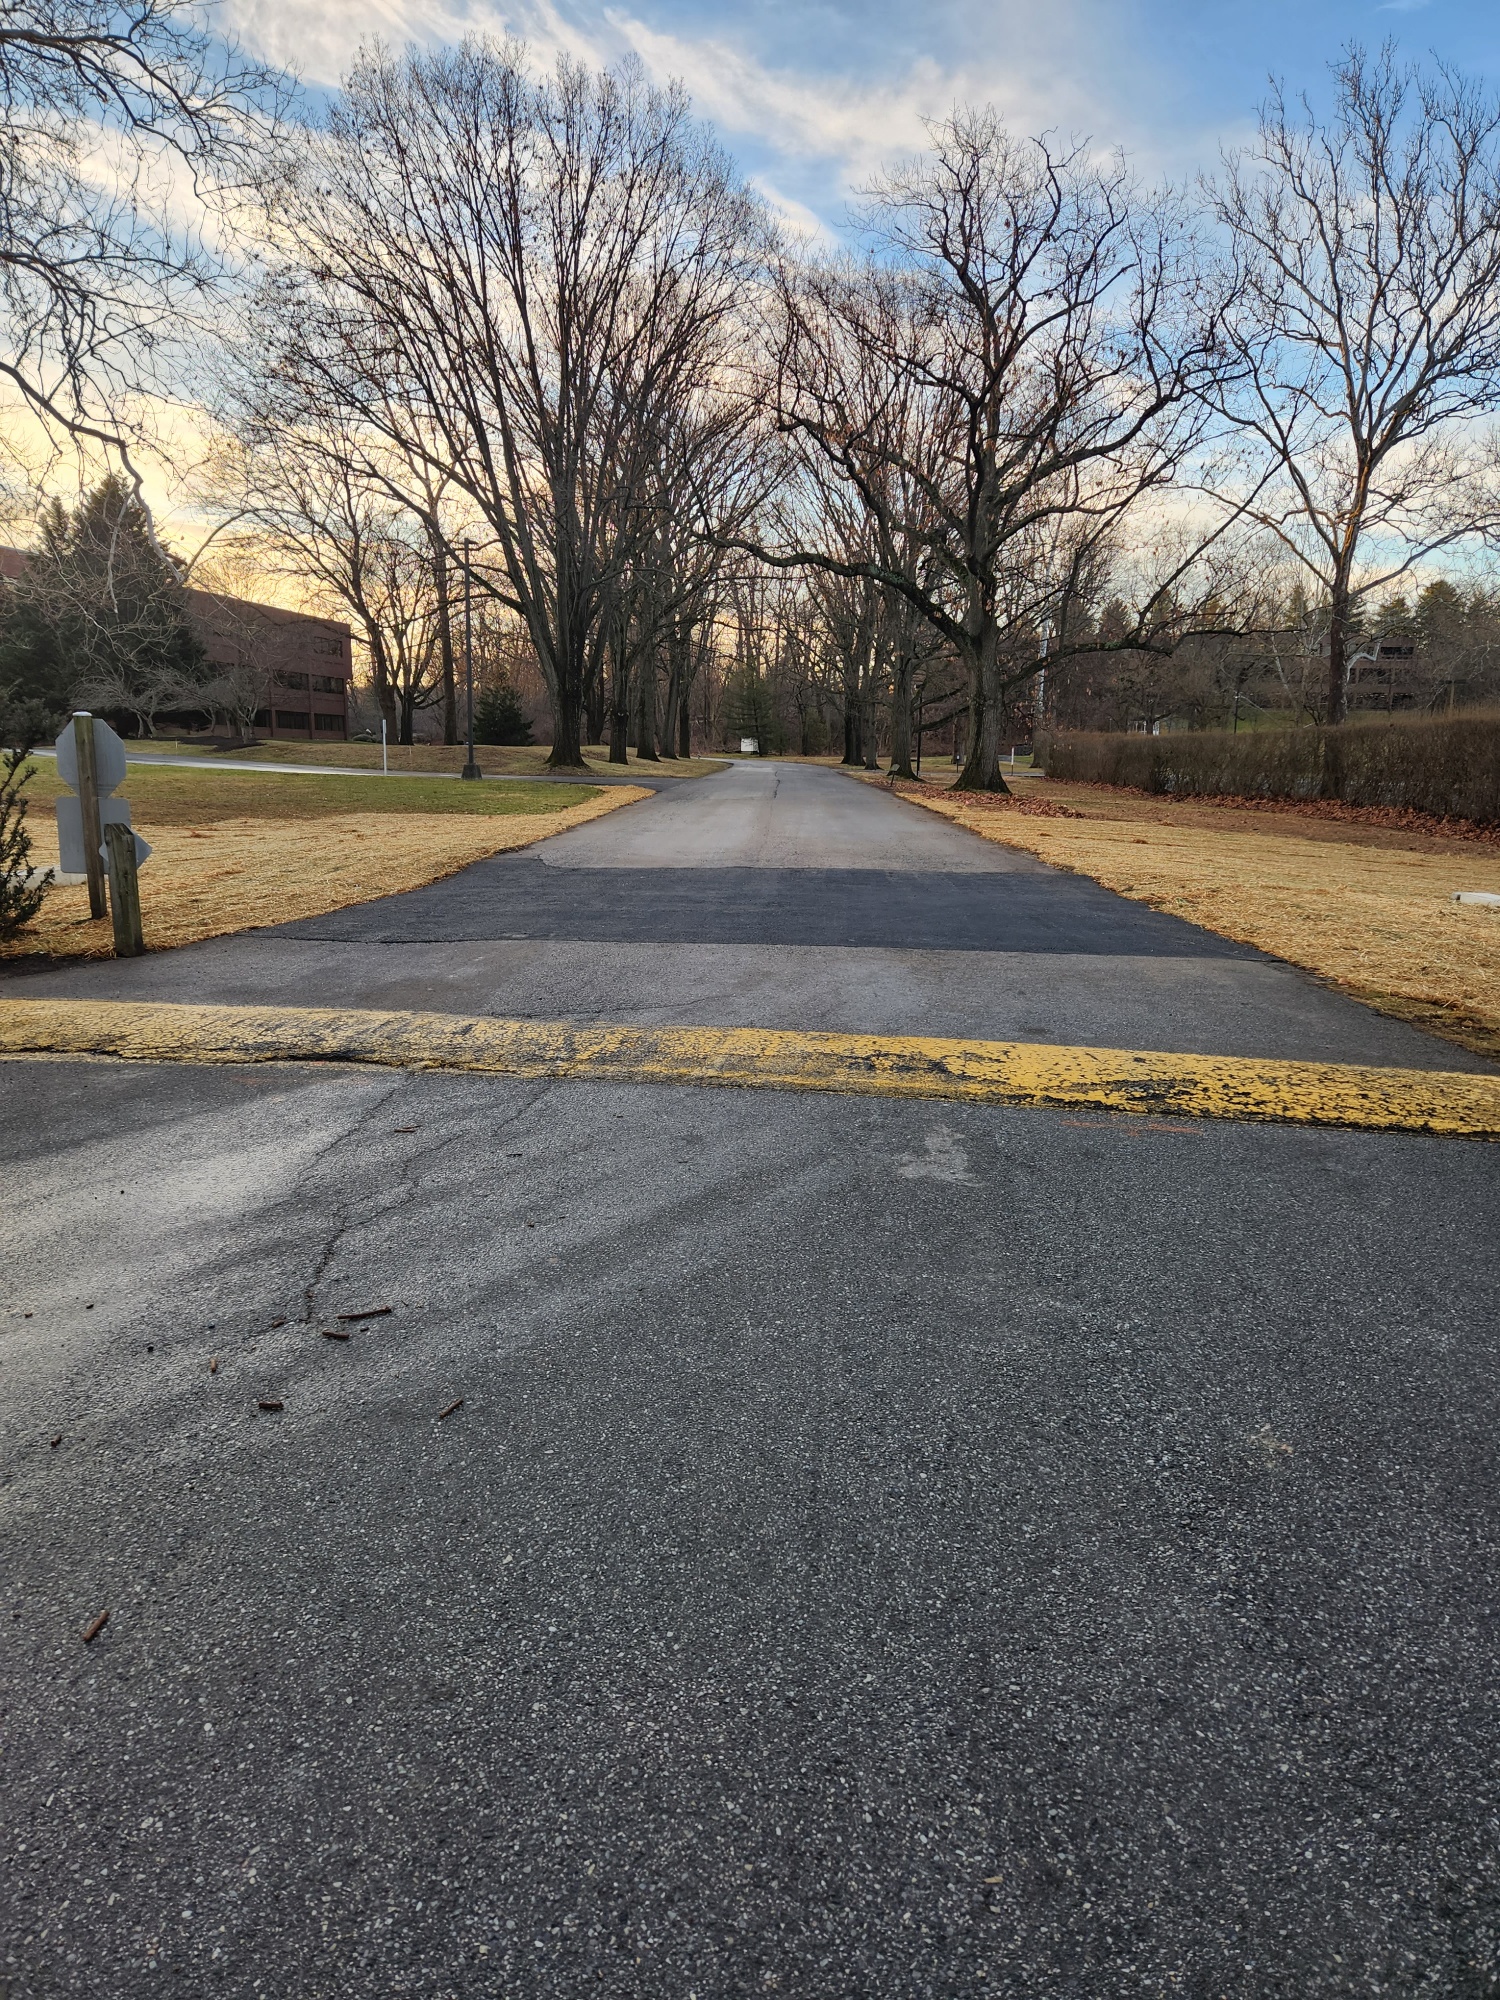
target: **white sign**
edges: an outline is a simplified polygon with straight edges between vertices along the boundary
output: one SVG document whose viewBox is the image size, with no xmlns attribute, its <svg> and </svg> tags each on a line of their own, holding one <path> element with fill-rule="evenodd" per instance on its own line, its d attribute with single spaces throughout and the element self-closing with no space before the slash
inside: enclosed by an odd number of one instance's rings
<svg viewBox="0 0 1500 2000">
<path fill-rule="evenodd" d="M 122 741 L 108 723 L 100 718 L 92 718 L 92 729 L 97 790 L 102 801 L 124 781 L 126 774 L 126 754 Z M 56 740 L 57 771 L 62 782 L 76 793 L 79 781 L 74 723 L 70 721 Z"/>
<path fill-rule="evenodd" d="M 60 795 L 56 801 L 60 871 L 63 876 L 85 876 L 86 866 L 81 801 L 77 796 Z M 130 825 L 130 808 L 127 800 L 107 797 L 99 799 L 100 828 L 110 824 Z"/>
<path fill-rule="evenodd" d="M 756 755 L 758 751 L 758 740 L 752 737 L 742 737 L 740 743 L 740 752 L 744 755 Z"/>
<path fill-rule="evenodd" d="M 132 832 L 135 850 L 135 859 L 137 869 L 150 857 L 153 851 L 149 845 L 138 833 Z M 109 859 L 108 842 L 102 843 L 99 851 L 102 859 L 107 863 Z"/>
</svg>

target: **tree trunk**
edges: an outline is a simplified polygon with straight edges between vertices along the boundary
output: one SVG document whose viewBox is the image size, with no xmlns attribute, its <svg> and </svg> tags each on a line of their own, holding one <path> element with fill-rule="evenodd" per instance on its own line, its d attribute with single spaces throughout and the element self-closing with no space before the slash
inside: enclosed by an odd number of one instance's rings
<svg viewBox="0 0 1500 2000">
<path fill-rule="evenodd" d="M 660 739 L 660 757 L 675 760 L 678 755 L 677 743 L 684 674 L 684 651 L 674 625 L 669 643 L 669 668 L 667 690 Z"/>
<path fill-rule="evenodd" d="M 638 673 L 637 757 L 642 761 L 658 761 L 656 719 L 656 663 L 652 649 L 648 646 L 643 652 Z"/>
<path fill-rule="evenodd" d="M 864 769 L 872 771 L 879 769 L 878 740 L 878 719 L 877 700 L 873 688 L 866 700 L 864 720 L 865 743 Z"/>
<path fill-rule="evenodd" d="M 437 610 L 442 692 L 443 739 L 444 745 L 453 746 L 459 742 L 457 715 L 456 677 L 446 553 L 434 524 L 428 532 L 432 552 Z"/>
<path fill-rule="evenodd" d="M 968 756 L 953 789 L 1005 793 L 1010 791 L 1000 772 L 1001 734 L 1005 717 L 999 669 L 999 632 L 990 622 L 970 648 L 967 663 L 970 692 Z"/>
<path fill-rule="evenodd" d="M 853 766 L 863 762 L 858 741 L 858 719 L 855 704 L 846 698 L 844 709 L 844 751 L 841 761 L 843 765 Z"/>
<path fill-rule="evenodd" d="M 686 678 L 681 692 L 678 722 L 678 755 L 686 760 L 692 756 L 691 741 L 690 701 L 692 678 L 690 673 Z"/>
<path fill-rule="evenodd" d="M 575 769 L 583 764 L 582 736 L 583 710 L 580 679 L 574 674 L 561 679 L 554 697 L 554 740 L 548 760 L 548 768 Z"/>
<path fill-rule="evenodd" d="M 559 589 L 555 639 L 551 652 L 551 671 L 547 675 L 553 711 L 553 741 L 546 768 L 575 770 L 583 765 L 582 735 L 586 681 L 588 621 L 580 609 Z M 533 641 L 545 666 L 547 656 L 542 650 L 542 636 L 533 624 Z"/>
<path fill-rule="evenodd" d="M 910 660 L 899 660 L 894 677 L 892 701 L 890 774 L 894 777 L 914 780 L 915 774 L 912 765 L 913 734 L 912 729 L 912 669 Z"/>
<path fill-rule="evenodd" d="M 592 744 L 602 744 L 605 740 L 607 701 L 607 691 L 602 666 L 591 679 L 586 702 L 587 716 L 587 741 Z"/>
<path fill-rule="evenodd" d="M 1345 578 L 1336 575 L 1332 591 L 1329 632 L 1329 667 L 1327 701 L 1327 722 L 1335 726 L 1343 722 L 1347 714 L 1346 663 L 1348 639 L 1348 586 Z"/>
<path fill-rule="evenodd" d="M 628 765 L 629 693 L 628 657 L 622 640 L 615 638 L 610 643 L 610 699 L 609 722 L 610 727 L 608 761 L 612 764 Z"/>
</svg>

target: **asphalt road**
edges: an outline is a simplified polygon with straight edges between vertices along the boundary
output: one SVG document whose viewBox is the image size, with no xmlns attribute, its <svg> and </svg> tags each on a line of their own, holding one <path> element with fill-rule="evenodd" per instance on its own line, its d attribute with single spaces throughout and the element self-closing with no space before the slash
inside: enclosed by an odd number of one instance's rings
<svg viewBox="0 0 1500 2000">
<path fill-rule="evenodd" d="M 1500 1993 L 1500 1663 L 1495 1646 L 1497 1181 L 1493 1146 L 1405 1137 L 800 1095 L 279 1067 L 254 1071 L 33 1061 L 0 1066 L 8 1292 L 0 1349 L 4 1498 L 4 1931 L 9 2000 L 86 1995 L 442 1996 L 1481 1995 Z M 1481 1068 L 1281 967 L 973 838 L 832 772 L 755 766 L 735 770 L 391 903 L 145 961 L 14 979 L 8 992 L 350 1002 L 605 1018 L 898 1029 Z M 335 1343 L 336 1313 L 390 1304 Z"/>
</svg>

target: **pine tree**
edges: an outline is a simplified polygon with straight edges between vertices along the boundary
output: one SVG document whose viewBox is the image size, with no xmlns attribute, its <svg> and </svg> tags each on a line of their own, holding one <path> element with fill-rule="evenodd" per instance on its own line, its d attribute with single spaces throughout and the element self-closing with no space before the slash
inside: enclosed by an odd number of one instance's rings
<svg viewBox="0 0 1500 2000">
<path fill-rule="evenodd" d="M 513 682 L 507 678 L 498 680 L 484 690 L 476 701 L 474 734 L 477 743 L 498 746 L 530 745 L 533 741 L 532 730 Z"/>
<path fill-rule="evenodd" d="M 49 869 L 35 876 L 31 867 L 31 841 L 25 822 L 27 803 L 23 792 L 36 767 L 28 761 L 29 750 L 46 728 L 44 713 L 34 704 L 12 706 L 0 705 L 0 794 L 0 939 L 9 939 L 37 914 L 54 873 Z"/>
<path fill-rule="evenodd" d="M 162 709 L 191 703 L 211 671 L 205 649 L 189 624 L 183 587 L 170 561 L 154 541 L 146 511 L 127 482 L 111 474 L 70 513 L 55 499 L 41 516 L 39 542 L 21 579 L 8 589 L 0 621 L 0 681 L 56 711 L 79 704 L 133 722 L 148 735 Z"/>
</svg>

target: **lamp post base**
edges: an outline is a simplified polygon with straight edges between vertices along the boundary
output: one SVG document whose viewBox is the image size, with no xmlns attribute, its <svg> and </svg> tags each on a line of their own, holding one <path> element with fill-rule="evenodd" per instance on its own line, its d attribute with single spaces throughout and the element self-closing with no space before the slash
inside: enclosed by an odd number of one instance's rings
<svg viewBox="0 0 1500 2000">
<path fill-rule="evenodd" d="M 477 762 L 471 760 L 465 763 L 460 774 L 462 780 L 482 780 L 483 774 Z"/>
</svg>

